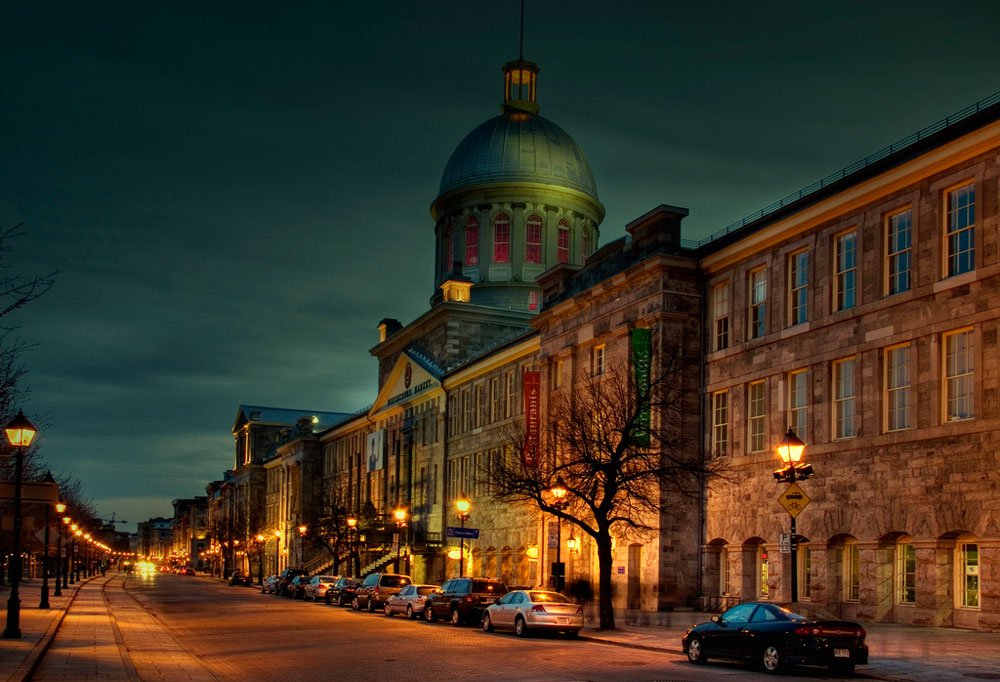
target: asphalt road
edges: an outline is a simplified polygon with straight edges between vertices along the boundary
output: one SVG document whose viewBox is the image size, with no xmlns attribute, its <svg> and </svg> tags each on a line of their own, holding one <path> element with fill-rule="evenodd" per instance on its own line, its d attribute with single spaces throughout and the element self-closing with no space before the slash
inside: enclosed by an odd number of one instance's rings
<svg viewBox="0 0 1000 682">
<path fill-rule="evenodd" d="M 585 680 L 674 681 L 772 679 L 745 666 L 721 664 L 694 667 L 677 655 L 547 636 L 520 639 L 509 633 L 486 634 L 474 627 L 457 627 L 443 623 L 432 624 L 318 604 L 261 594 L 256 588 L 232 587 L 204 578 L 159 574 L 149 578 L 129 578 L 125 591 L 155 617 L 164 630 L 160 637 L 172 637 L 218 679 L 299 681 L 304 680 L 490 680 Z M 781 680 L 833 680 L 824 670 L 785 676 Z M 129 646 L 127 627 L 124 645 Z"/>
</svg>

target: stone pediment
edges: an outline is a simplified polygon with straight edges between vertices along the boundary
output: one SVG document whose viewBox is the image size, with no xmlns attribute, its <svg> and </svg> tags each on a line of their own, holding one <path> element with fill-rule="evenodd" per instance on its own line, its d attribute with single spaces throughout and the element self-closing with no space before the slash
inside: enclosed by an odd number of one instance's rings
<svg viewBox="0 0 1000 682">
<path fill-rule="evenodd" d="M 411 401 L 432 390 L 441 386 L 440 381 L 425 368 L 422 363 L 410 355 L 408 351 L 404 351 L 397 358 L 395 363 L 369 412 L 372 415 Z"/>
</svg>

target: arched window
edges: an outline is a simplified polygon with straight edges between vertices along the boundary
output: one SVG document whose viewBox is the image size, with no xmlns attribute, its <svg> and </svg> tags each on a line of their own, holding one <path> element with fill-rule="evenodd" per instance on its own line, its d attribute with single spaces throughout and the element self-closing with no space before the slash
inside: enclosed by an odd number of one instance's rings
<svg viewBox="0 0 1000 682">
<path fill-rule="evenodd" d="M 542 220 L 540 216 L 534 214 L 529 216 L 526 222 L 525 263 L 540 264 L 542 261 Z"/>
<path fill-rule="evenodd" d="M 479 228 L 479 220 L 474 216 L 469 216 L 466 222 L 465 231 L 465 266 L 478 266 Z"/>
<path fill-rule="evenodd" d="M 494 218 L 494 238 L 493 251 L 494 255 L 493 260 L 496 263 L 510 263 L 510 220 L 507 215 L 501 213 Z"/>
<path fill-rule="evenodd" d="M 570 231 L 568 223 L 564 218 L 558 222 L 557 257 L 557 263 L 568 263 L 570 256 Z"/>
</svg>

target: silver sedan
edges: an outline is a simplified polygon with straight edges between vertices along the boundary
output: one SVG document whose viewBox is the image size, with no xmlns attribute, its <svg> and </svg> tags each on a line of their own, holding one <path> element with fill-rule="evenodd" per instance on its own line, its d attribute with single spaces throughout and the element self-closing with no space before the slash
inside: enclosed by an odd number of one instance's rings
<svg viewBox="0 0 1000 682">
<path fill-rule="evenodd" d="M 506 594 L 484 612 L 481 625 L 484 631 L 491 632 L 495 629 L 511 629 L 519 636 L 523 637 L 528 635 L 530 631 L 539 631 L 543 630 L 563 632 L 570 637 L 575 637 L 584 625 L 583 608 L 557 592 L 538 590 L 515 590 Z"/>
<path fill-rule="evenodd" d="M 396 594 L 389 597 L 384 606 L 384 613 L 387 617 L 398 613 L 405 613 L 408 618 L 413 619 L 423 612 L 427 596 L 436 590 L 440 586 L 427 584 L 411 584 L 405 586 Z"/>
</svg>

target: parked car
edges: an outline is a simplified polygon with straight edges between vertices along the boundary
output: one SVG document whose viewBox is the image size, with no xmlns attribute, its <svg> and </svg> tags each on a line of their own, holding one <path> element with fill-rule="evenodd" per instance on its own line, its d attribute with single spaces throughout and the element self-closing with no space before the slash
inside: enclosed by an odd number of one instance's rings
<svg viewBox="0 0 1000 682">
<path fill-rule="evenodd" d="M 298 568 L 284 568 L 278 575 L 278 580 L 275 589 L 275 593 L 284 596 L 289 596 L 288 588 L 293 579 L 298 576 L 307 576 L 308 574 L 304 569 Z"/>
<path fill-rule="evenodd" d="M 352 604 L 356 591 L 361 585 L 361 581 L 355 578 L 348 577 L 344 577 L 339 579 L 331 586 L 326 590 L 325 599 L 327 605 L 334 604 L 341 606 Z"/>
<path fill-rule="evenodd" d="M 275 593 L 278 580 L 278 575 L 272 575 L 263 579 L 261 587 L 261 593 Z"/>
<path fill-rule="evenodd" d="M 440 586 L 425 584 L 419 585 L 411 584 L 404 587 L 396 594 L 385 600 L 384 611 L 385 616 L 391 616 L 397 613 L 405 613 L 408 618 L 412 620 L 422 614 L 427 596 L 434 592 Z"/>
<path fill-rule="evenodd" d="M 287 585 L 285 589 L 285 595 L 294 599 L 304 599 L 305 595 L 305 588 L 310 579 L 307 575 L 303 574 L 294 577 Z"/>
<path fill-rule="evenodd" d="M 408 575 L 387 573 L 374 573 L 367 576 L 357 590 L 352 601 L 352 606 L 355 610 L 366 609 L 371 612 L 383 609 L 386 600 L 391 596 L 398 593 L 404 587 L 412 583 L 411 579 Z"/>
<path fill-rule="evenodd" d="M 426 622 L 433 622 L 440 618 L 447 618 L 455 625 L 460 625 L 466 622 L 479 622 L 485 609 L 509 591 L 502 581 L 491 579 L 463 577 L 445 581 L 441 588 L 428 596 L 425 603 L 424 616 Z"/>
<path fill-rule="evenodd" d="M 583 608 L 559 593 L 550 591 L 529 589 L 511 591 L 486 608 L 481 620 L 482 629 L 487 632 L 491 632 L 495 629 L 511 629 L 520 637 L 528 636 L 531 631 L 542 630 L 563 632 L 574 638 L 584 626 Z"/>
<path fill-rule="evenodd" d="M 252 578 L 249 574 L 245 574 L 239 570 L 235 570 L 230 575 L 228 582 L 229 586 L 252 586 L 253 582 Z"/>
<path fill-rule="evenodd" d="M 183 566 L 178 570 L 178 574 L 183 575 L 195 575 L 196 573 L 195 569 L 190 566 Z"/>
<path fill-rule="evenodd" d="M 338 580 L 340 576 L 321 575 L 319 576 L 314 576 L 308 580 L 304 587 L 304 600 L 308 600 L 317 601 L 325 598 L 328 588 Z"/>
<path fill-rule="evenodd" d="M 741 659 L 755 661 L 769 673 L 779 673 L 788 665 L 800 664 L 826 666 L 837 675 L 848 675 L 853 673 L 855 665 L 868 663 L 868 647 L 865 641 L 866 633 L 862 626 L 854 622 L 832 618 L 818 611 L 806 614 L 799 614 L 771 603 L 748 602 L 732 607 L 709 622 L 691 626 L 681 638 L 682 649 L 691 663 L 702 664 L 710 658 Z"/>
</svg>

